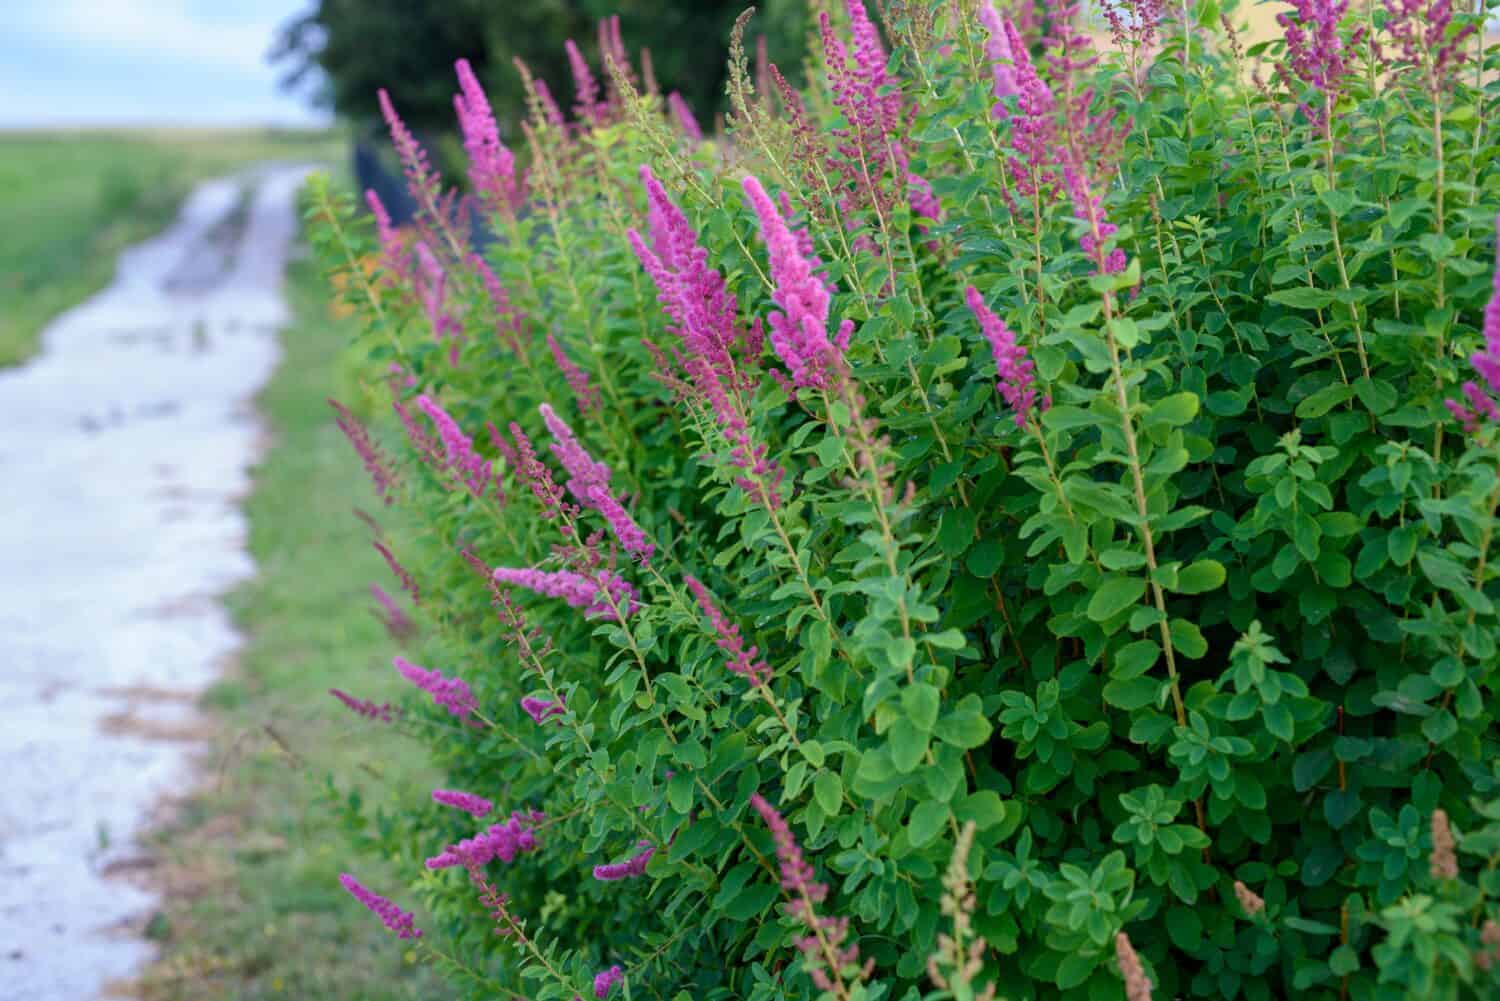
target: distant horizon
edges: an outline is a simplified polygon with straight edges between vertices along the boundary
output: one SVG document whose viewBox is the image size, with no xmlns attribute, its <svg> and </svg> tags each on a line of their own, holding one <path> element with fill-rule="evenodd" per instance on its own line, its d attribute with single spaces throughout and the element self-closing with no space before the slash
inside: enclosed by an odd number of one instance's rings
<svg viewBox="0 0 1500 1001">
<path fill-rule="evenodd" d="M 0 132 L 173 128 L 327 128 L 334 120 L 327 110 L 313 107 L 306 94 L 285 93 L 277 84 L 284 71 L 267 60 L 278 27 L 312 7 L 312 0 L 247 0 L 229 6 L 220 0 L 9 0 L 0 18 Z"/>
</svg>

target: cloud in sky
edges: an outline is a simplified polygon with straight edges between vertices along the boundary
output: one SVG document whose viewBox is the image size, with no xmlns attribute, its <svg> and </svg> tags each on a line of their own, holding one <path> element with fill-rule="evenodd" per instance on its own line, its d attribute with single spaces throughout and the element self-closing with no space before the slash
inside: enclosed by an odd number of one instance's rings
<svg viewBox="0 0 1500 1001">
<path fill-rule="evenodd" d="M 327 115 L 310 107 L 304 97 L 279 92 L 277 71 L 265 59 L 280 25 L 308 9 L 310 0 L 17 0 L 0 2 L 0 126 L 319 124 Z"/>
</svg>

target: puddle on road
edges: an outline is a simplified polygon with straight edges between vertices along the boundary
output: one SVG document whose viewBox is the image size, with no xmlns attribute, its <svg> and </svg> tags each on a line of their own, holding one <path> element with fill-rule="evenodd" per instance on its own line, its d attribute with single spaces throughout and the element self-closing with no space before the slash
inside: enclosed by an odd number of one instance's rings
<svg viewBox="0 0 1500 1001">
<path fill-rule="evenodd" d="M 295 192 L 306 169 L 282 167 L 198 188 L 168 232 L 124 253 L 113 286 L 54 322 L 35 361 L 0 373 L 0 715 L 0 963 L 0 996 L 7 1001 L 88 1001 L 108 982 L 134 974 L 152 953 L 146 941 L 118 930 L 150 915 L 152 896 L 114 875 L 154 865 L 133 842 L 158 800 L 192 785 L 191 757 L 205 731 L 192 702 L 217 676 L 240 641 L 217 599 L 254 570 L 245 550 L 246 525 L 238 507 L 262 433 L 250 404 L 279 357 L 273 331 L 287 320 L 279 283 L 296 230 Z"/>
</svg>

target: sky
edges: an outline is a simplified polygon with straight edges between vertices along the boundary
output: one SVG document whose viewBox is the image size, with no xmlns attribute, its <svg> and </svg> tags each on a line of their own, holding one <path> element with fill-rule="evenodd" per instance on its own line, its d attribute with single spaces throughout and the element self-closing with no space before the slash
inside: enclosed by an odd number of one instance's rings
<svg viewBox="0 0 1500 1001">
<path fill-rule="evenodd" d="M 0 0 L 0 128 L 57 126 L 134 125 L 240 126 L 261 124 L 314 126 L 328 120 L 302 96 L 283 93 L 276 84 L 281 72 L 265 59 L 280 24 L 308 10 L 312 0 Z"/>
</svg>

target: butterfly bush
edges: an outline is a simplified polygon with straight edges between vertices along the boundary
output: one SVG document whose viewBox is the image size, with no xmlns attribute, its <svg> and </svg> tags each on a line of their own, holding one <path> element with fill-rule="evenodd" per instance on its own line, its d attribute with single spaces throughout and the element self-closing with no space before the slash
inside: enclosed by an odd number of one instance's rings
<svg viewBox="0 0 1500 1001">
<path fill-rule="evenodd" d="M 378 202 L 312 183 L 309 234 L 341 297 L 363 320 L 334 415 L 383 501 L 374 541 L 413 611 L 390 639 L 409 690 L 396 706 L 331 693 L 371 765 L 343 777 L 353 838 L 390 861 L 416 916 L 346 880 L 358 901 L 436 966 L 460 998 L 676 997 L 858 1001 L 1023 998 L 1488 998 L 1500 991 L 1499 573 L 1500 337 L 1496 52 L 1472 12 L 1438 0 L 1296 0 L 1266 37 L 1242 38 L 1238 12 L 1202 2 L 1107 4 L 1097 22 L 1066 0 L 806 5 L 809 51 L 778 67 L 751 12 L 732 29 L 723 134 L 708 135 L 615 18 L 559 55 L 572 81 L 523 74 L 525 109 L 493 107 L 466 63 L 453 79 L 459 174 L 441 175 L 386 95 L 380 102 L 419 213 L 399 230 Z M 432 753 L 420 774 L 395 775 L 390 740 L 415 740 Z M 484 226 L 454 225 L 459 202 L 475 205 Z"/>
</svg>

